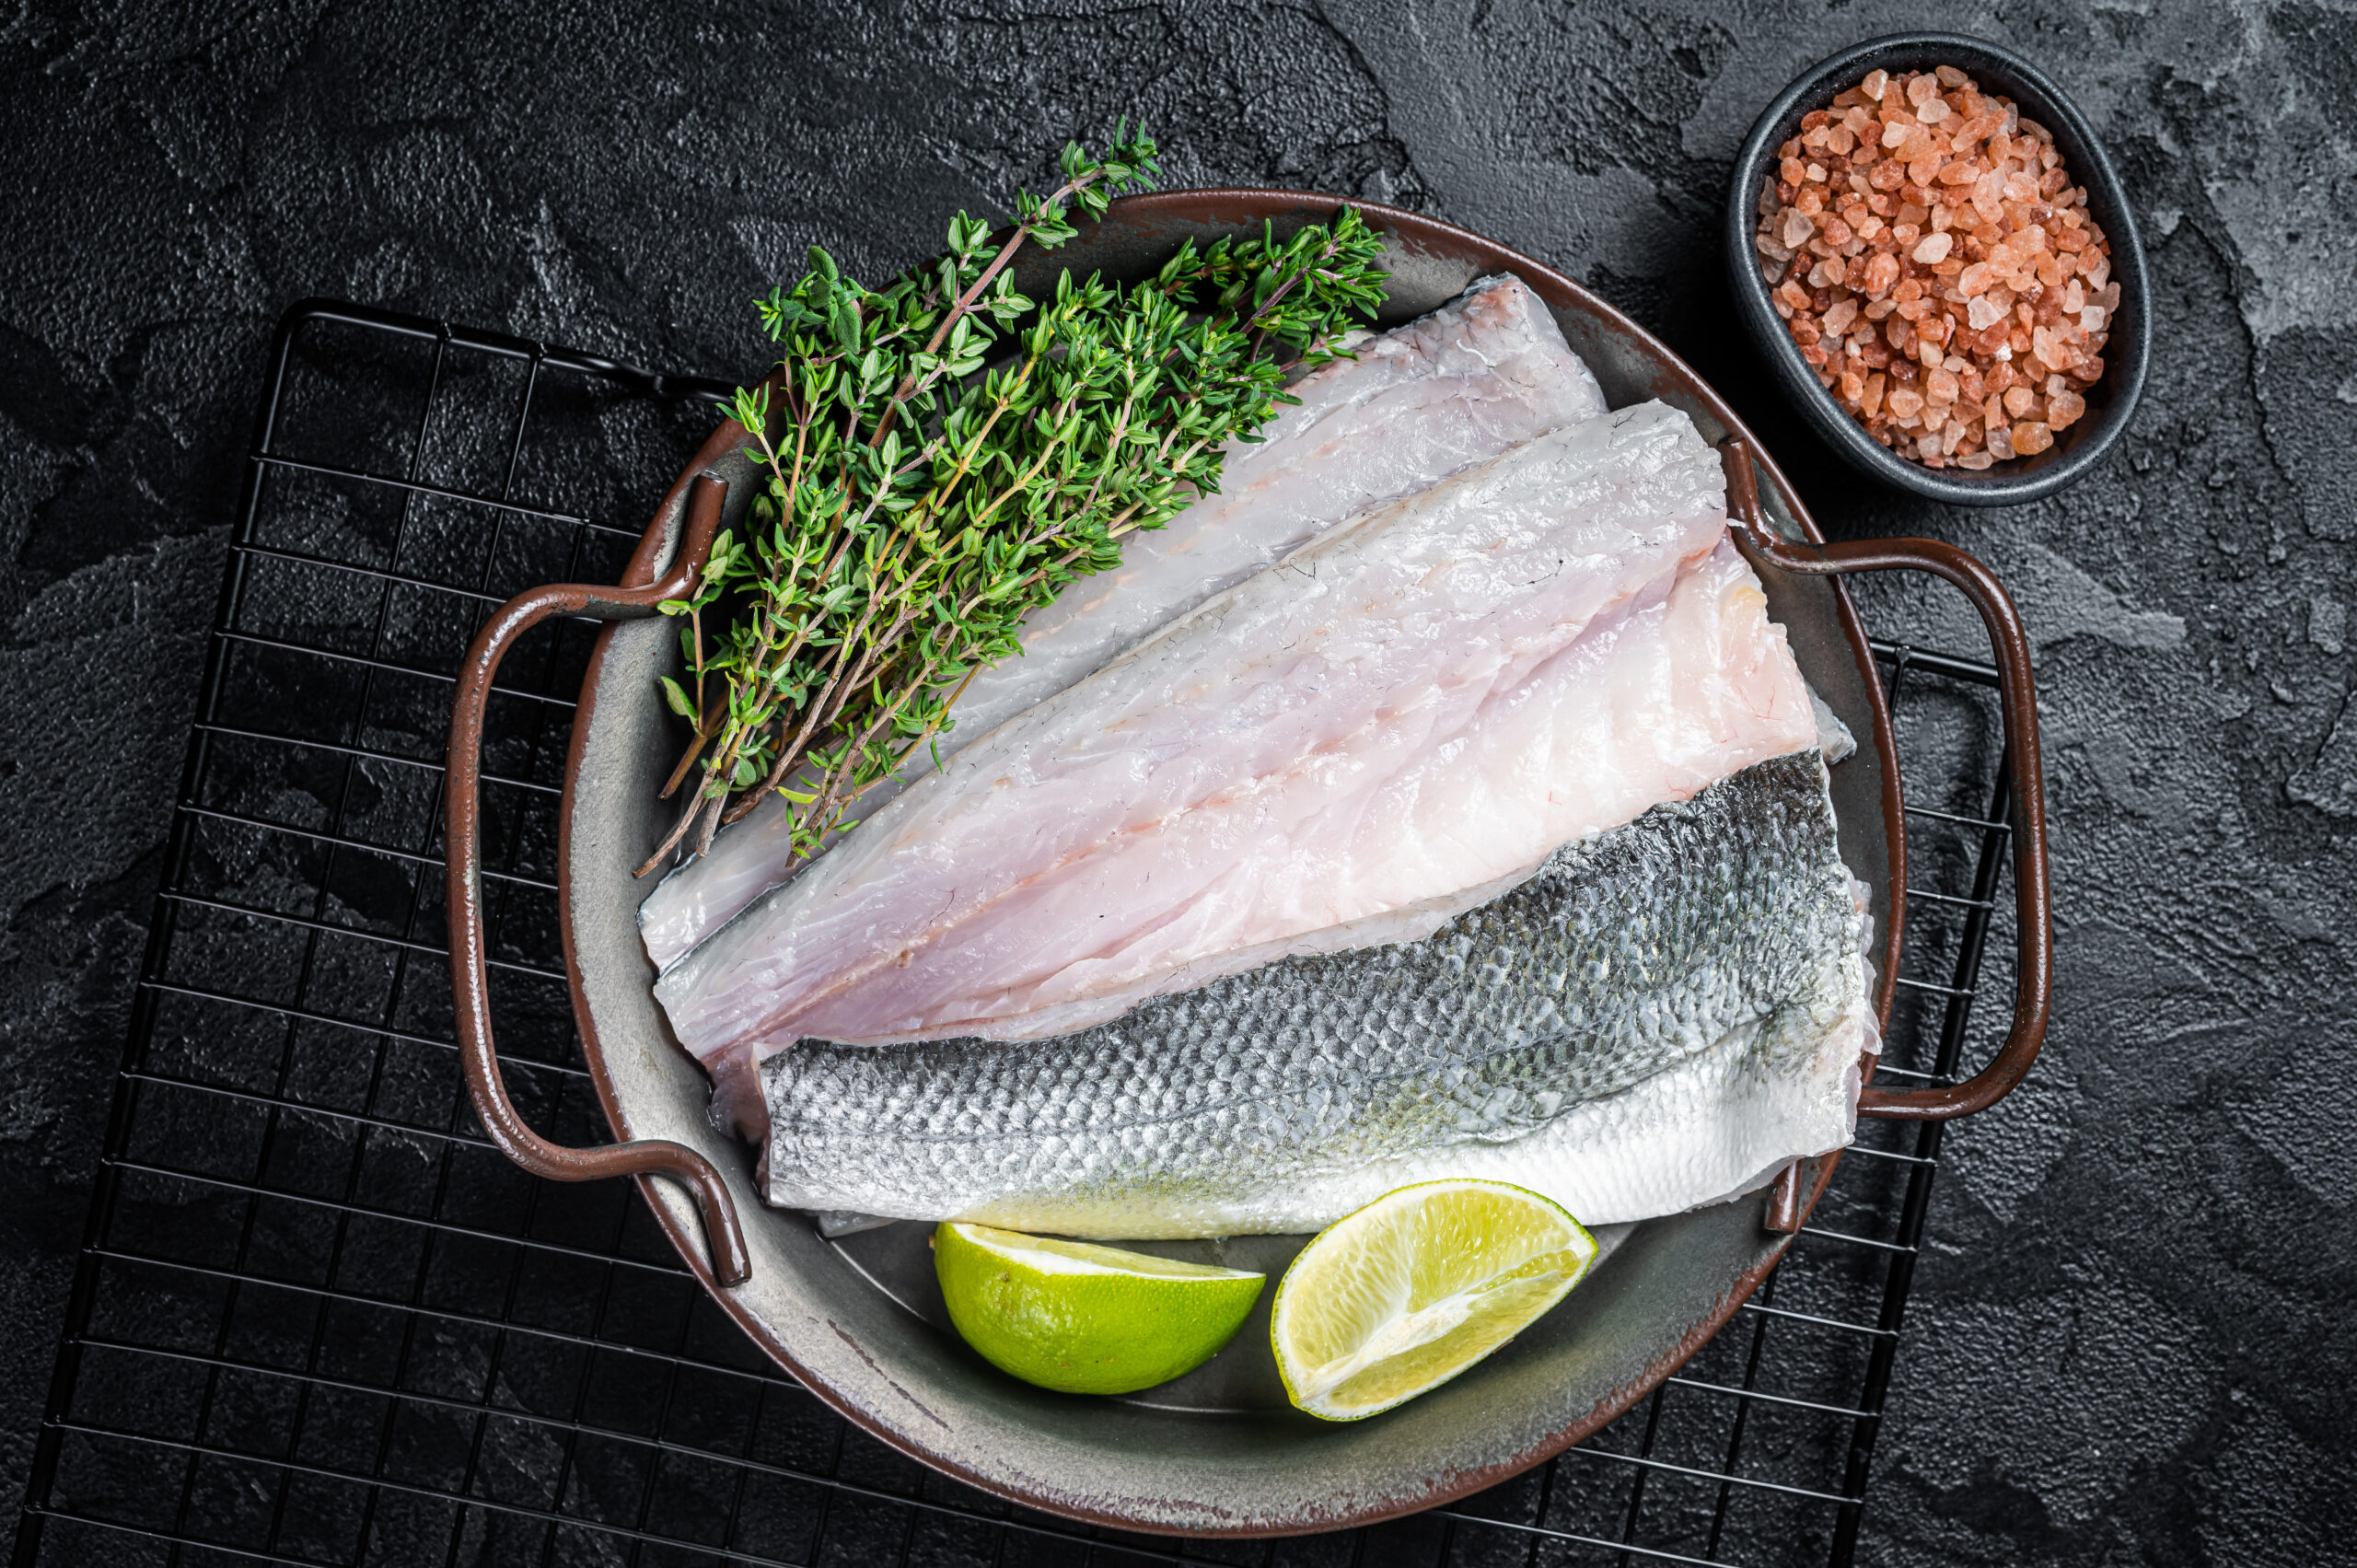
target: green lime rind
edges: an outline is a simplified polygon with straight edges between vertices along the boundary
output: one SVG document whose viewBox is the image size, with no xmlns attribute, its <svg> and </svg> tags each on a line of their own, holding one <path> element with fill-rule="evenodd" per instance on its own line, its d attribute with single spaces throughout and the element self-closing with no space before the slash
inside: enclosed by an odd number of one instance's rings
<svg viewBox="0 0 2357 1568">
<path fill-rule="evenodd" d="M 945 1221 L 935 1231 L 935 1269 L 952 1320 L 968 1344 L 1000 1369 L 1034 1385 L 1068 1393 L 1120 1394 L 1164 1383 L 1207 1361 L 1231 1340 L 1249 1314 L 1266 1281 L 1260 1273 L 1180 1262 L 1102 1246 L 1028 1236 L 978 1225 Z"/>
</svg>

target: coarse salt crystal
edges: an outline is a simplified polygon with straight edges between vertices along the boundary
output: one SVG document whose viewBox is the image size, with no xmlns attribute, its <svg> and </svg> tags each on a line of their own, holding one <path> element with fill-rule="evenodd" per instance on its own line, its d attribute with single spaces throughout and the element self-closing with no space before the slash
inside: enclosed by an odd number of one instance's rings
<svg viewBox="0 0 2357 1568">
<path fill-rule="evenodd" d="M 2046 131 L 1950 66 L 1931 75 L 1871 75 L 1805 117 L 1760 192 L 1756 243 L 1776 307 L 1817 378 L 1886 447 L 1929 466 L 1980 469 L 2052 445 L 2055 432 L 2084 417 L 2084 397 L 2102 376 L 2103 329 L 2118 311 L 2107 247 Z M 1890 381 L 1875 367 L 1895 366 L 1909 380 Z"/>
</svg>

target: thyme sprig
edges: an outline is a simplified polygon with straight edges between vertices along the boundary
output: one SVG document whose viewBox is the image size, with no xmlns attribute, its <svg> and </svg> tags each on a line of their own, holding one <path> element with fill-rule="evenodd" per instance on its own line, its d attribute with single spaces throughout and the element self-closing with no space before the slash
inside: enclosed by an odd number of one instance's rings
<svg viewBox="0 0 2357 1568">
<path fill-rule="evenodd" d="M 1334 337 L 1371 313 L 1381 298 L 1380 241 L 1352 210 L 1291 235 L 1185 246 L 1154 276 L 1126 286 L 1064 272 L 1044 302 L 1017 294 L 1007 268 L 1025 244 L 1051 248 L 1076 233 L 1072 213 L 1100 217 L 1112 196 L 1155 175 L 1153 140 L 1122 129 L 1101 158 L 1068 145 L 1051 196 L 1018 195 L 1014 231 L 993 247 L 988 225 L 958 214 L 942 259 L 870 292 L 814 247 L 806 276 L 761 303 L 761 319 L 782 353 L 771 379 L 737 394 L 733 409 L 766 482 L 743 531 L 719 535 L 694 593 L 662 607 L 679 619 L 688 680 L 663 679 L 666 700 L 694 729 L 664 795 L 697 779 L 677 825 L 641 875 L 691 835 L 695 852 L 774 789 L 791 805 L 794 848 L 806 856 L 849 826 L 856 799 L 950 725 L 954 702 L 977 670 L 1019 651 L 1018 622 L 1077 577 L 1116 567 L 1129 534 L 1163 526 L 1195 497 L 1216 491 L 1224 443 L 1252 435 L 1276 409 L 1290 367 L 1332 357 Z"/>
</svg>

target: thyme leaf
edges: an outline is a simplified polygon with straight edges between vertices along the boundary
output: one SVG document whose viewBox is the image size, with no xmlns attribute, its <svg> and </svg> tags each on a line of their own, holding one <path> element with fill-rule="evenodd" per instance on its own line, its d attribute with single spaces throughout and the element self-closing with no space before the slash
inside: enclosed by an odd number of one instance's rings
<svg viewBox="0 0 2357 1568">
<path fill-rule="evenodd" d="M 731 409 L 764 482 L 742 528 L 721 533 L 691 595 L 661 606 L 679 621 L 687 679 L 664 679 L 663 698 L 694 730 L 664 795 L 693 783 L 677 825 L 642 876 L 687 842 L 700 854 L 717 830 L 774 791 L 789 805 L 794 849 L 807 856 L 852 826 L 858 798 L 950 727 L 955 702 L 979 669 L 1018 652 L 1020 621 L 1077 578 L 1117 567 L 1130 534 L 1160 528 L 1194 499 L 1217 491 L 1225 444 L 1251 439 L 1282 401 L 1289 370 L 1334 358 L 1336 337 L 1372 315 L 1382 296 L 1381 241 L 1352 209 L 1292 234 L 1185 244 L 1155 275 L 1126 285 L 1063 271 L 1045 300 L 1018 294 L 1008 266 L 1028 244 L 1052 250 L 1128 190 L 1149 188 L 1157 172 L 1153 138 L 1122 124 L 1101 156 L 1069 144 L 1058 162 L 1062 181 L 1046 198 L 1017 193 L 1015 226 L 993 246 L 991 226 L 960 212 L 948 225 L 944 255 L 870 291 L 814 246 L 803 278 L 758 302 L 761 323 L 780 350 L 775 372 L 761 385 L 737 390 Z"/>
</svg>

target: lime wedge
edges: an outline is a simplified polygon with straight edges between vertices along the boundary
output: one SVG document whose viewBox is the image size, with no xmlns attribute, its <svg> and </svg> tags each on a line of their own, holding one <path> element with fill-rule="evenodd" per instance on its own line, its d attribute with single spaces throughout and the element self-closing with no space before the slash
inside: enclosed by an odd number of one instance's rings
<svg viewBox="0 0 2357 1568">
<path fill-rule="evenodd" d="M 999 1368 L 1035 1385 L 1066 1392 L 1118 1395 L 1177 1377 L 1212 1356 L 1234 1336 L 1259 1297 L 1264 1274 L 1182 1262 L 1102 1246 L 1028 1236 L 974 1224 L 944 1222 L 934 1235 L 936 1272 L 952 1320 L 968 1343 Z"/>
<path fill-rule="evenodd" d="M 1554 1306 L 1579 1281 L 1596 1256 L 1596 1242 L 1563 1208 L 1536 1192 L 1500 1182 L 1460 1179 L 1422 1183 L 1394 1191 L 1328 1227 L 1299 1254 L 1281 1280 L 1272 1307 L 1271 1340 L 1281 1376 L 1295 1405 L 1323 1419 L 1346 1422 L 1376 1414 L 1445 1383 L 1492 1353 Z"/>
</svg>

